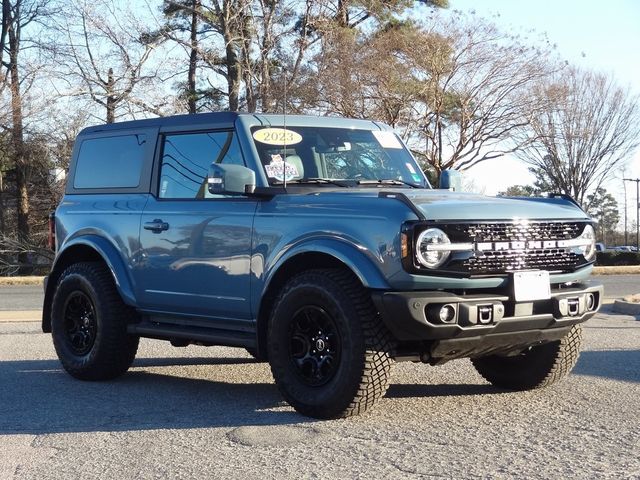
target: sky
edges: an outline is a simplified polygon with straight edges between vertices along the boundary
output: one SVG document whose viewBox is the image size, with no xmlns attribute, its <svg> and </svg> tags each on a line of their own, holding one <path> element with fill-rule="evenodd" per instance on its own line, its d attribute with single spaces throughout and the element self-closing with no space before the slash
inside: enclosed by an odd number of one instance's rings
<svg viewBox="0 0 640 480">
<path fill-rule="evenodd" d="M 611 0 L 607 2 L 591 0 L 449 0 L 450 9 L 466 12 L 475 11 L 476 15 L 492 19 L 497 25 L 510 29 L 527 31 L 533 29 L 539 33 L 545 33 L 551 43 L 555 45 L 560 56 L 574 65 L 613 74 L 622 86 L 629 86 L 635 94 L 640 94 L 640 0 Z M 513 184 L 527 184 L 532 180 L 525 165 L 515 158 L 502 158 L 483 163 L 469 170 L 465 175 L 477 188 L 487 194 L 494 194 Z M 640 178 L 640 148 L 629 161 L 626 171 L 627 177 Z M 609 181 L 608 188 L 622 204 L 624 200 L 621 180 Z M 635 185 L 628 184 L 627 190 L 633 193 L 633 200 L 629 195 L 629 204 L 635 200 Z M 496 176 L 498 169 L 502 174 Z M 636 214 L 630 208 L 630 214 Z"/>
</svg>

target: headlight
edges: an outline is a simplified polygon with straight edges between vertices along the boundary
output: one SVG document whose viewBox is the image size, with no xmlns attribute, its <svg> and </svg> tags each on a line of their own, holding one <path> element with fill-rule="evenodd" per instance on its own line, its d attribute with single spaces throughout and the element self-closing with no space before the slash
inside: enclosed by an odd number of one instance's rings
<svg viewBox="0 0 640 480">
<path fill-rule="evenodd" d="M 451 242 L 447 235 L 442 230 L 435 228 L 429 228 L 421 233 L 418 237 L 416 245 L 416 255 L 419 262 L 423 265 L 429 268 L 437 268 L 446 261 L 450 254 L 449 246 Z"/>
<path fill-rule="evenodd" d="M 580 236 L 578 238 L 584 241 L 587 240 L 590 242 L 586 245 L 580 246 L 579 248 L 583 256 L 588 260 L 592 260 L 596 254 L 595 241 L 595 231 L 591 225 L 587 225 Z"/>
</svg>

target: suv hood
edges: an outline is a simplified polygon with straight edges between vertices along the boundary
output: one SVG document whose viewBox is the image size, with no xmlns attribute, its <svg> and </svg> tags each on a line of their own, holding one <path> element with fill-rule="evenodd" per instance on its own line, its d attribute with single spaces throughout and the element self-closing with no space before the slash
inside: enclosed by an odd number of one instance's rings
<svg viewBox="0 0 640 480">
<path fill-rule="evenodd" d="M 397 192 L 405 195 L 423 214 L 429 220 L 478 220 L 549 219 L 591 219 L 584 211 L 568 200 L 561 198 L 492 197 L 467 193 L 457 193 L 439 190 L 423 190 L 417 191 L 403 190 Z"/>
</svg>

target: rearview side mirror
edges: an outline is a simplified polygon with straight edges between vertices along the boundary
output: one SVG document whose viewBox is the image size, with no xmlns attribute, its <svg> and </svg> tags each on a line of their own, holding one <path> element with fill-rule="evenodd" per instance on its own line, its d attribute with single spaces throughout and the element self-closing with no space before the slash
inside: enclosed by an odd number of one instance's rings
<svg viewBox="0 0 640 480">
<path fill-rule="evenodd" d="M 239 165 L 232 165 L 212 164 L 209 169 L 207 181 L 208 192 L 213 195 L 241 195 L 253 193 L 255 189 L 255 172 L 249 168 Z"/>
<path fill-rule="evenodd" d="M 462 177 L 459 171 L 452 169 L 441 171 L 439 186 L 440 189 L 445 189 L 458 192 L 462 191 Z"/>
</svg>

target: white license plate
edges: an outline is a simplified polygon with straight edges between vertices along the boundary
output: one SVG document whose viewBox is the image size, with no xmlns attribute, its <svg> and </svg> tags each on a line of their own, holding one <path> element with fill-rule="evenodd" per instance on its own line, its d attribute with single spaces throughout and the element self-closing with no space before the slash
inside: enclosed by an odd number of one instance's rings
<svg viewBox="0 0 640 480">
<path fill-rule="evenodd" d="M 548 271 L 527 271 L 523 272 L 513 272 L 513 286 L 515 301 L 528 301 L 550 299 L 550 279 Z"/>
</svg>

